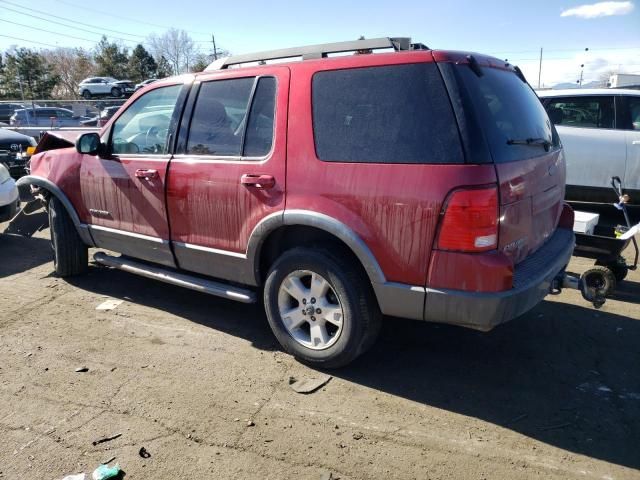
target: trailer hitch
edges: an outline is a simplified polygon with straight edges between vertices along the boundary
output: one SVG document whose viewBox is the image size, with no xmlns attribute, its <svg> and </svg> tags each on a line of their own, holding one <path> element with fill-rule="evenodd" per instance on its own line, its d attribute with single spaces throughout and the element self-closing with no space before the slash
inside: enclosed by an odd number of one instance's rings
<svg viewBox="0 0 640 480">
<path fill-rule="evenodd" d="M 584 299 L 593 304 L 596 309 L 602 308 L 606 301 L 606 287 L 603 283 L 584 276 L 579 277 L 575 275 L 563 271 L 556 276 L 551 283 L 550 288 L 550 294 L 557 295 L 561 293 L 563 288 L 578 290 L 580 291 Z"/>
</svg>

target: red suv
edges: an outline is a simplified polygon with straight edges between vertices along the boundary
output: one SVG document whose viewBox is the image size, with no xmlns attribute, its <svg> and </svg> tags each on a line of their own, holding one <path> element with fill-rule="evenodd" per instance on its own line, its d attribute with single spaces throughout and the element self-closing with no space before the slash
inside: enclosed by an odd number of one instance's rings
<svg viewBox="0 0 640 480">
<path fill-rule="evenodd" d="M 137 92 L 100 132 L 81 135 L 73 148 L 45 151 L 31 158 L 31 174 L 19 183 L 32 185 L 48 205 L 56 272 L 62 277 L 86 271 L 89 246 L 121 253 L 120 257 L 96 252 L 96 262 L 156 279 L 242 302 L 264 301 L 268 322 L 285 350 L 313 366 L 336 367 L 350 362 L 374 342 L 384 315 L 460 325 L 485 331 L 526 312 L 544 298 L 556 276 L 563 273 L 573 250 L 572 211 L 564 205 L 565 159 L 556 133 L 537 97 L 518 68 L 497 59 L 475 54 L 432 50 L 403 38 L 383 38 L 244 55 L 216 61 L 205 72 L 160 80 Z M 301 56 L 289 63 L 267 61 Z"/>
</svg>

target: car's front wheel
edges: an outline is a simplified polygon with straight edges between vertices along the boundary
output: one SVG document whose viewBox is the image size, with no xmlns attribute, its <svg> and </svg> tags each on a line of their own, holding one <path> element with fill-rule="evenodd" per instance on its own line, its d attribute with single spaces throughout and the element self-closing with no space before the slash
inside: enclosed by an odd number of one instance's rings
<svg viewBox="0 0 640 480">
<path fill-rule="evenodd" d="M 113 87 L 111 90 L 111 96 L 114 97 L 120 97 L 122 94 L 122 90 L 116 87 Z"/>
<path fill-rule="evenodd" d="M 367 277 L 348 259 L 325 250 L 296 248 L 286 252 L 274 263 L 267 277 L 264 290 L 264 303 L 269 323 L 275 335 L 284 349 L 302 361 L 315 367 L 336 368 L 348 364 L 373 344 L 381 325 L 381 314 Z"/>
<path fill-rule="evenodd" d="M 88 247 L 84 244 L 77 231 L 73 222 L 63 204 L 57 198 L 52 196 L 48 206 L 51 237 L 51 242 L 54 255 L 54 266 L 56 274 L 62 277 L 66 277 L 80 274 L 85 272 L 88 268 Z"/>
</svg>

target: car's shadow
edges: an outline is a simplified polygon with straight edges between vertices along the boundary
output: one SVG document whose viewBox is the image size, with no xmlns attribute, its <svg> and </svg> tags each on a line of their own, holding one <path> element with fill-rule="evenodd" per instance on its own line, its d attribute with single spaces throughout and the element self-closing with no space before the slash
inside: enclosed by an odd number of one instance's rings
<svg viewBox="0 0 640 480">
<path fill-rule="evenodd" d="M 544 302 L 528 314 L 487 334 L 460 328 L 387 318 L 379 340 L 372 350 L 348 367 L 331 372 L 334 376 L 427 405 L 487 421 L 565 450 L 634 468 L 640 468 L 640 321 L 607 312 L 607 306 L 600 310 L 556 302 Z M 278 349 L 260 306 L 235 303 L 138 277 L 123 272 L 93 266 L 87 275 L 69 280 L 76 287 L 160 309 L 189 320 L 251 341 L 258 349 Z M 639 285 L 628 281 L 629 295 L 640 296 Z"/>
</svg>

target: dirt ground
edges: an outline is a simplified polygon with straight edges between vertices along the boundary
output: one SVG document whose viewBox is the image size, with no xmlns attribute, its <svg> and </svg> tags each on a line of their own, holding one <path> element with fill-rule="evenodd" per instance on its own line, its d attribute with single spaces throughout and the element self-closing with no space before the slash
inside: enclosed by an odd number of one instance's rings
<svg viewBox="0 0 640 480">
<path fill-rule="evenodd" d="M 69 474 L 88 472 L 113 456 L 130 479 L 316 479 L 327 478 L 356 479 L 467 479 L 574 478 L 621 479 L 640 478 L 640 272 L 633 272 L 601 310 L 595 310 L 574 291 L 550 298 L 526 315 L 487 334 L 457 328 L 388 318 L 376 347 L 350 367 L 330 373 L 334 376 L 325 387 L 307 396 L 294 392 L 289 385 L 290 376 L 301 379 L 320 375 L 280 351 L 259 307 L 238 304 L 93 265 L 87 275 L 67 281 L 53 276 L 47 230 L 30 239 L 0 235 L 0 479 L 60 479 Z M 114 310 L 100 311 L 95 308 L 108 299 L 124 300 Z M 570 269 L 583 272 L 588 261 L 574 260 Z M 92 442 L 117 433 L 120 437 L 94 446 Z M 145 459 L 138 454 L 142 446 L 151 456 Z M 75 373 L 77 367 L 88 367 L 86 373 Z"/>
</svg>

